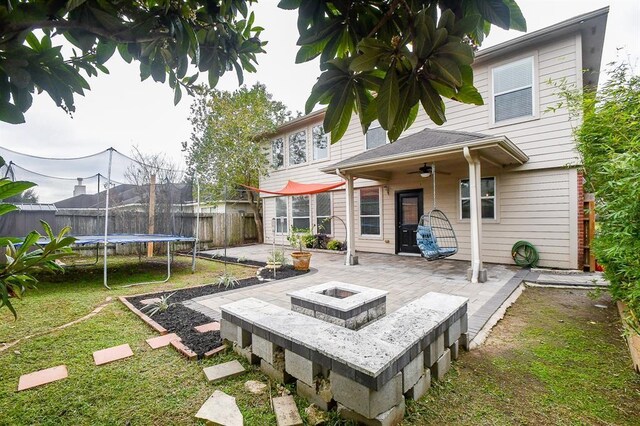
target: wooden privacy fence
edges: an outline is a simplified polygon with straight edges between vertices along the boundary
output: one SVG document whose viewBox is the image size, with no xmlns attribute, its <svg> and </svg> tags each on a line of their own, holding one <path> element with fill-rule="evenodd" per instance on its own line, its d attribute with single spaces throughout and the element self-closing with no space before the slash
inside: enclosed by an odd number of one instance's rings
<svg viewBox="0 0 640 426">
<path fill-rule="evenodd" d="M 225 217 L 226 223 L 227 244 L 231 246 L 256 241 L 258 235 L 253 215 L 245 215 L 238 213 L 200 213 L 199 234 L 200 248 L 219 247 L 224 246 L 225 234 Z M 56 233 L 65 226 L 71 226 L 71 235 L 102 235 L 104 231 L 104 213 L 58 210 L 55 214 L 55 218 L 50 217 L 42 218 L 48 221 Z M 116 211 L 109 212 L 109 233 L 135 234 L 148 232 L 148 213 L 139 211 Z M 162 234 L 171 234 L 185 236 L 195 236 L 196 226 L 196 213 L 177 213 L 173 215 L 156 215 L 155 226 L 155 233 Z M 10 217 L 14 215 L 25 215 L 26 212 L 15 211 L 1 217 L 0 220 L 11 220 L 11 224 L 7 222 L 5 227 L 7 236 L 23 236 L 35 229 L 42 233 L 42 228 L 39 222 L 40 216 L 31 214 L 24 218 L 20 216 Z M 118 246 L 117 253 L 122 254 L 134 253 L 137 249 L 135 244 Z M 180 243 L 175 245 L 175 249 L 191 249 L 191 243 Z M 164 249 L 158 244 L 156 251 L 162 253 Z"/>
</svg>

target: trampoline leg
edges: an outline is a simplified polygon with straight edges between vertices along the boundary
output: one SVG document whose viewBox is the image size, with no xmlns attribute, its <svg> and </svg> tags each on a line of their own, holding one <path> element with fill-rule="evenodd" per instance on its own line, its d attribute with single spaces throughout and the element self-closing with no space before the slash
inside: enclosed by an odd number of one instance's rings
<svg viewBox="0 0 640 426">
<path fill-rule="evenodd" d="M 171 275 L 171 255 L 170 257 L 171 251 L 171 242 L 167 242 L 167 277 L 165 281 L 165 282 L 168 281 Z"/>
<path fill-rule="evenodd" d="M 192 257 L 192 274 L 195 273 L 196 263 L 196 242 L 195 240 L 193 244 Z"/>
</svg>

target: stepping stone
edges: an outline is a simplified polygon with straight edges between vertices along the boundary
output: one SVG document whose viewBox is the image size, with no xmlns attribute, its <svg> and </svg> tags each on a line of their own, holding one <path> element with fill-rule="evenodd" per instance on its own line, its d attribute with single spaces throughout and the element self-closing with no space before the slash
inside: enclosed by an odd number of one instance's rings
<svg viewBox="0 0 640 426">
<path fill-rule="evenodd" d="M 236 403 L 236 399 L 233 397 L 217 389 L 201 407 L 195 415 L 196 418 L 204 420 L 209 424 L 224 426 L 243 426 L 243 417 Z"/>
<path fill-rule="evenodd" d="M 97 351 L 93 353 L 94 361 L 96 365 L 101 365 L 109 363 L 118 360 L 133 356 L 133 353 L 128 343 L 117 346 Z"/>
<path fill-rule="evenodd" d="M 302 426 L 303 424 L 301 417 L 299 413 L 293 397 L 289 395 L 290 396 L 277 397 L 272 400 L 274 410 L 276 417 L 277 426 Z"/>
<path fill-rule="evenodd" d="M 228 362 L 204 368 L 204 372 L 209 382 L 214 382 L 233 377 L 237 376 L 245 372 L 244 367 L 236 360 Z"/>
<path fill-rule="evenodd" d="M 245 390 L 252 394 L 257 395 L 263 394 L 266 390 L 268 385 L 259 381 L 252 380 L 248 380 L 250 381 L 245 382 L 244 386 Z"/>
<path fill-rule="evenodd" d="M 160 302 L 161 299 L 156 297 L 157 298 L 154 298 L 144 299 L 140 301 L 141 304 L 147 306 L 145 305 L 149 305 Z"/>
<path fill-rule="evenodd" d="M 220 330 L 220 323 L 218 322 L 212 322 L 204 324 L 194 327 L 194 329 L 200 333 L 203 333 Z"/>
<path fill-rule="evenodd" d="M 174 333 L 163 335 L 152 338 L 146 339 L 146 341 L 152 349 L 156 349 L 162 347 L 168 346 L 172 341 L 181 341 L 180 337 Z"/>
<path fill-rule="evenodd" d="M 68 373 L 66 365 L 58 366 L 34 372 L 20 376 L 18 386 L 18 391 L 22 391 L 28 389 L 63 379 L 68 378 Z"/>
</svg>

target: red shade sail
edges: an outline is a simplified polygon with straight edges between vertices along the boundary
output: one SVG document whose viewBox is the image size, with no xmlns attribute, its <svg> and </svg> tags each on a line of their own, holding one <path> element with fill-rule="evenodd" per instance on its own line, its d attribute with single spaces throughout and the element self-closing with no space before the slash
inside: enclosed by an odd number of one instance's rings
<svg viewBox="0 0 640 426">
<path fill-rule="evenodd" d="M 246 185 L 241 185 L 244 187 L 254 191 L 277 195 L 289 196 L 296 195 L 305 195 L 321 193 L 337 188 L 345 184 L 344 181 L 338 183 L 324 184 L 305 184 L 289 180 L 285 186 L 280 191 L 273 191 L 251 187 Z"/>
</svg>

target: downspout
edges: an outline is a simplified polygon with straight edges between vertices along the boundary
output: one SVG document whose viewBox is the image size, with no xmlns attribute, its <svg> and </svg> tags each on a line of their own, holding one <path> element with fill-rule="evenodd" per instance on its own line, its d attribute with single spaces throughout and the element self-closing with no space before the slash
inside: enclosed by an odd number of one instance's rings
<svg viewBox="0 0 640 426">
<path fill-rule="evenodd" d="M 471 219 L 471 233 L 472 255 L 472 270 L 471 283 L 478 283 L 478 279 L 480 267 L 480 260 L 478 239 L 479 231 L 477 214 L 476 183 L 476 162 L 471 155 L 469 149 L 466 145 L 463 149 L 463 154 L 469 165 L 470 201 Z"/>
</svg>

